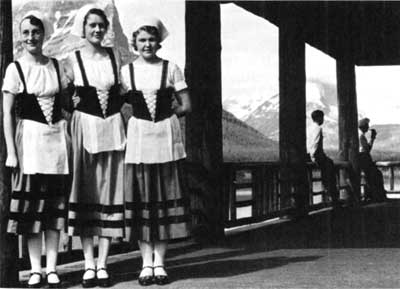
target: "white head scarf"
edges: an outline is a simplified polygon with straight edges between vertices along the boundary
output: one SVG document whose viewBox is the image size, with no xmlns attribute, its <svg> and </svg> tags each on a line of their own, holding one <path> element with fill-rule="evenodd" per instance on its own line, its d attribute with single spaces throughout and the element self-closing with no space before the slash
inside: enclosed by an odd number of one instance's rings
<svg viewBox="0 0 400 289">
<path fill-rule="evenodd" d="M 71 28 L 71 32 L 70 33 L 81 38 L 85 37 L 84 36 L 83 31 L 84 31 L 83 27 L 84 19 L 86 15 L 89 11 L 90 10 L 94 8 L 100 9 L 102 9 L 97 6 L 93 4 L 89 4 L 82 6 L 77 12 L 75 16 L 74 22 Z"/>
<path fill-rule="evenodd" d="M 147 17 L 138 17 L 134 22 L 134 24 L 132 28 L 133 30 L 131 33 L 131 42 L 133 41 L 132 36 L 132 34 L 144 26 L 151 26 L 157 28 L 160 38 L 160 42 L 162 42 L 170 34 L 164 25 L 161 20 L 155 17 L 145 16 Z"/>
<path fill-rule="evenodd" d="M 44 37 L 45 39 L 50 36 L 51 36 L 54 31 L 53 25 L 52 24 L 48 18 L 42 13 L 36 10 L 30 10 L 32 11 L 28 11 L 22 18 L 20 22 L 21 24 L 23 20 L 30 16 L 32 16 L 38 19 L 43 23 L 44 31 Z"/>
</svg>

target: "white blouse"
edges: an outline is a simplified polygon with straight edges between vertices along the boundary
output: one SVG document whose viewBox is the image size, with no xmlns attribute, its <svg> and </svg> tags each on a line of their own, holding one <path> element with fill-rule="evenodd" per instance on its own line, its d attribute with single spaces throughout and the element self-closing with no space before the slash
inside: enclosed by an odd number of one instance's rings
<svg viewBox="0 0 400 289">
<path fill-rule="evenodd" d="M 142 163 L 162 163 L 179 160 L 186 157 L 179 121 L 175 114 L 168 118 L 158 122 L 130 117 L 127 129 L 127 145 L 125 158 L 125 162 L 137 164 Z M 136 89 L 142 91 L 150 113 L 154 119 L 156 91 L 160 88 L 162 73 L 162 61 L 155 64 L 140 63 L 133 61 L 134 69 L 134 80 Z M 166 87 L 172 87 L 176 92 L 188 88 L 182 72 L 176 64 L 169 62 L 168 67 L 166 81 Z M 128 91 L 132 89 L 131 85 L 130 76 L 129 65 L 124 65 L 121 70 L 121 82 L 123 90 Z"/>
<path fill-rule="evenodd" d="M 108 91 L 114 83 L 114 76 L 110 58 L 108 56 L 101 59 L 95 59 L 89 58 L 81 54 L 81 56 L 86 75 L 89 85 L 95 87 L 99 91 Z M 84 85 L 81 72 L 75 53 L 72 53 L 67 59 L 67 65 L 69 65 L 73 72 L 73 75 L 71 75 L 71 79 L 76 86 L 82 86 Z M 117 61 L 117 72 L 119 65 Z"/>
<path fill-rule="evenodd" d="M 23 61 L 19 62 L 23 72 L 27 87 L 27 93 L 34 94 L 39 98 L 53 97 L 59 90 L 59 86 L 56 71 L 52 60 L 50 60 L 45 64 L 34 64 Z M 7 68 L 3 82 L 2 91 L 16 94 L 23 92 L 24 87 L 19 75 L 15 64 L 11 63 Z M 62 88 L 67 88 L 68 80 L 64 72 L 61 62 L 59 62 L 60 77 Z"/>
<path fill-rule="evenodd" d="M 35 94 L 48 124 L 45 124 L 30 120 L 23 119 L 22 132 L 22 144 L 23 157 L 20 166 L 25 174 L 69 174 L 68 159 L 68 137 L 66 127 L 66 121 L 62 120 L 54 124 L 51 123 L 52 112 L 54 101 L 54 95 L 59 92 L 59 85 L 56 71 L 52 59 L 45 64 L 34 64 L 23 61 L 19 61 L 23 73 L 26 84 L 26 90 L 28 94 Z M 22 81 L 19 75 L 15 64 L 11 63 L 7 68 L 3 84 L 2 91 L 17 94 L 23 92 L 24 86 Z M 62 88 L 66 88 L 68 83 L 67 79 L 62 66 L 59 61 L 59 68 L 61 84 Z"/>
</svg>

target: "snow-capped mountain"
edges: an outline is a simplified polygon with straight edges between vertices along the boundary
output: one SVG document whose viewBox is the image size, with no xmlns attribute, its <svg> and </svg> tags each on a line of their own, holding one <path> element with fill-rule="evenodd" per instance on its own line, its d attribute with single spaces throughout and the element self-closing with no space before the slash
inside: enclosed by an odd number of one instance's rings
<svg viewBox="0 0 400 289">
<path fill-rule="evenodd" d="M 319 109 L 325 112 L 324 133 L 324 146 L 326 150 L 333 151 L 338 151 L 338 115 L 337 94 L 335 85 L 316 79 L 312 79 L 307 81 L 306 87 L 307 95 L 306 111 L 307 115 L 307 129 L 312 125 L 311 114 L 313 110 Z M 276 94 L 263 103 L 246 118 L 244 120 L 248 125 L 254 128 L 270 139 L 274 140 L 278 142 L 279 138 L 279 95 Z M 373 126 L 378 132 L 378 136 L 374 144 L 373 155 L 379 156 L 379 159 L 384 159 L 386 155 L 391 155 L 396 154 L 400 145 L 400 140 L 398 136 L 400 133 L 400 125 L 396 124 L 387 124 L 385 125 L 377 125 Z M 359 119 L 363 117 L 364 113 L 359 110 Z"/>
<path fill-rule="evenodd" d="M 307 117 L 307 127 L 309 127 L 312 123 L 310 115 L 313 110 L 319 109 L 325 112 L 324 135 L 324 144 L 326 148 L 334 149 L 338 147 L 338 113 L 336 88 L 333 84 L 329 84 L 316 79 L 312 79 L 307 81 L 306 87 L 307 95 L 306 111 Z M 279 139 L 279 94 L 276 94 L 263 103 L 248 116 L 244 121 L 248 124 L 262 133 L 266 136 L 276 141 Z"/>
<path fill-rule="evenodd" d="M 38 10 L 44 12 L 54 24 L 54 33 L 44 42 L 44 54 L 53 57 L 64 58 L 73 51 L 82 47 L 83 41 L 78 37 L 70 34 L 70 32 L 75 16 L 79 8 L 87 4 L 95 3 L 100 8 L 104 10 L 110 22 L 109 28 L 104 40 L 103 46 L 115 47 L 121 56 L 123 63 L 126 63 L 134 57 L 130 51 L 127 39 L 123 32 L 120 22 L 118 13 L 113 0 L 56 0 L 54 1 L 33 1 L 27 2 L 15 8 L 13 12 L 14 21 L 13 25 L 14 51 L 15 59 L 19 56 L 22 51 L 22 47 L 19 41 L 19 24 L 22 17 L 30 10 Z"/>
</svg>

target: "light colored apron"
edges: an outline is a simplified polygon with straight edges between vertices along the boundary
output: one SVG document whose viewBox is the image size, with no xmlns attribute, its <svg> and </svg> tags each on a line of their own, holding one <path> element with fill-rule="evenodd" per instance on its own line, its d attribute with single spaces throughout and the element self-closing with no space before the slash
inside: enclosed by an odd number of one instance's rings
<svg viewBox="0 0 400 289">
<path fill-rule="evenodd" d="M 25 119 L 23 125 L 23 135 L 22 139 L 23 155 L 23 174 L 58 174 L 65 175 L 69 174 L 67 141 L 66 136 L 67 123 L 64 119 L 54 124 L 47 124 Z"/>
<path fill-rule="evenodd" d="M 81 112 L 81 121 L 83 132 L 83 145 L 86 150 L 92 154 L 109 151 L 121 151 L 125 149 L 126 143 L 126 139 L 124 126 L 122 117 L 120 113 L 117 113 L 105 119 Z"/>
<path fill-rule="evenodd" d="M 127 133 L 127 145 L 125 157 L 125 162 L 134 164 L 145 163 L 162 163 L 179 160 L 186 157 L 186 153 L 184 147 L 182 139 L 179 121 L 176 115 L 174 115 L 169 118 L 156 122 L 140 119 L 133 117 L 129 118 Z"/>
</svg>

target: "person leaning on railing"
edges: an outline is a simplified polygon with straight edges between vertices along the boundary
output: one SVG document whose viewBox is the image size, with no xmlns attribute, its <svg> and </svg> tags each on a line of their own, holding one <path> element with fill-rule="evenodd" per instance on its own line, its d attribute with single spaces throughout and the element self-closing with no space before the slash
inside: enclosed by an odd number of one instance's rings
<svg viewBox="0 0 400 289">
<path fill-rule="evenodd" d="M 309 142 L 308 149 L 311 160 L 317 164 L 320 167 L 321 171 L 322 182 L 324 187 L 328 192 L 330 194 L 333 206 L 337 206 L 339 199 L 339 193 L 337 187 L 335 170 L 333 161 L 325 153 L 323 147 L 323 132 L 322 125 L 324 121 L 324 114 L 322 110 L 316 110 L 311 113 L 311 117 L 313 121 L 313 126 L 309 135 Z"/>
<path fill-rule="evenodd" d="M 360 132 L 359 141 L 360 145 L 359 160 L 360 169 L 364 172 L 366 180 L 367 186 L 366 193 L 366 200 L 371 201 L 376 201 L 380 202 L 386 200 L 386 192 L 384 187 L 383 176 L 381 172 L 377 167 L 372 158 L 370 153 L 372 149 L 377 134 L 376 129 L 369 129 L 369 124 L 370 120 L 368 118 L 364 118 L 359 121 L 359 126 Z M 371 132 L 369 140 L 366 134 L 369 130 Z"/>
</svg>

